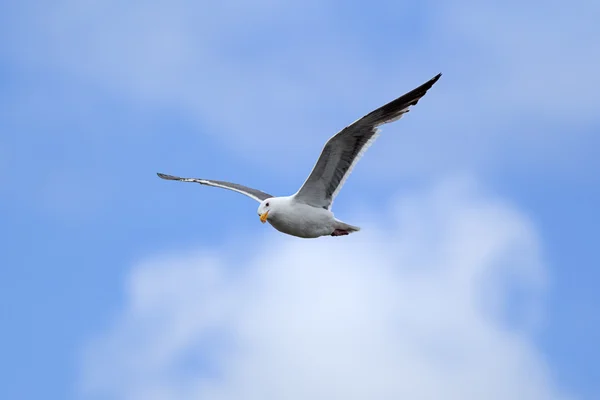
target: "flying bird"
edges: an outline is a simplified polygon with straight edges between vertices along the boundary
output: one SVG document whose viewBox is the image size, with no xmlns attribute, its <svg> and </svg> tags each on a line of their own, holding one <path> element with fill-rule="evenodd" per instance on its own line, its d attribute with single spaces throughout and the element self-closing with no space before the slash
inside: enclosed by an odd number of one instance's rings
<svg viewBox="0 0 600 400">
<path fill-rule="evenodd" d="M 260 203 L 257 212 L 262 223 L 268 222 L 280 232 L 303 238 L 315 238 L 323 236 L 340 236 L 359 231 L 359 227 L 348 224 L 335 218 L 331 210 L 333 202 L 354 167 L 364 153 L 379 135 L 379 126 L 399 119 L 424 96 L 440 77 L 441 73 L 422 85 L 364 116 L 340 131 L 327 141 L 312 171 L 300 189 L 292 196 L 275 197 L 262 191 L 231 182 L 193 178 L 184 178 L 160 173 L 156 174 L 162 179 L 196 183 L 231 190 L 245 195 Z"/>
</svg>

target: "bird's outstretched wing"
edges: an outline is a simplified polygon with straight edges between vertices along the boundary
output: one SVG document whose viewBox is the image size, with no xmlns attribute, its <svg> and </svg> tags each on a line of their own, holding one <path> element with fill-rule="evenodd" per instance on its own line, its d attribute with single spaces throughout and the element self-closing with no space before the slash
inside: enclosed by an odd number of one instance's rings
<svg viewBox="0 0 600 400">
<path fill-rule="evenodd" d="M 222 181 L 201 179 L 197 178 L 185 178 L 159 173 L 156 174 L 161 178 L 167 180 L 172 180 L 186 182 L 192 182 L 201 184 L 231 190 L 243 194 L 255 200 L 260 203 L 264 200 L 273 196 L 264 192 L 238 184 Z"/>
<path fill-rule="evenodd" d="M 422 85 L 359 119 L 339 132 L 328 140 L 323 149 L 320 156 L 311 173 L 303 185 L 294 196 L 299 201 L 317 207 L 330 209 L 334 199 L 350 174 L 353 168 L 367 149 L 375 140 L 378 136 L 378 126 L 398 120 L 409 110 L 410 106 L 416 105 L 419 101 L 440 77 L 441 73 Z"/>
</svg>

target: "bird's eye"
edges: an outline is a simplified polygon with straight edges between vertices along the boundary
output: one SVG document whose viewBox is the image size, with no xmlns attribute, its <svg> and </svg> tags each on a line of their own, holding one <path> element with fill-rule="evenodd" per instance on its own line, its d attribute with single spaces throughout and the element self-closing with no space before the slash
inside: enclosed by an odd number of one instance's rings
<svg viewBox="0 0 600 400">
<path fill-rule="evenodd" d="M 265 204 L 267 208 L 268 206 L 269 208 L 269 202 L 268 202 Z"/>
</svg>

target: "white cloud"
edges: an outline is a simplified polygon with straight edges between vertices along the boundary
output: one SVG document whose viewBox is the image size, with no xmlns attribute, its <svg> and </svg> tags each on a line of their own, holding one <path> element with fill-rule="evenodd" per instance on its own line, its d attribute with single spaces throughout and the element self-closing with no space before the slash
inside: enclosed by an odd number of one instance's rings
<svg viewBox="0 0 600 400">
<path fill-rule="evenodd" d="M 526 217 L 509 205 L 484 194 L 472 180 L 450 180 L 392 203 L 391 209 L 350 221 L 364 224 L 362 232 L 342 239 L 300 240 L 273 233 L 224 246 L 220 252 L 205 250 L 150 259 L 135 266 L 126 287 L 127 301 L 111 328 L 88 343 L 83 360 L 82 385 L 85 398 L 146 399 L 391 399 L 564 399 L 532 338 L 546 280 L 536 233 Z M 515 287 L 527 292 L 516 308 L 511 306 Z"/>
</svg>

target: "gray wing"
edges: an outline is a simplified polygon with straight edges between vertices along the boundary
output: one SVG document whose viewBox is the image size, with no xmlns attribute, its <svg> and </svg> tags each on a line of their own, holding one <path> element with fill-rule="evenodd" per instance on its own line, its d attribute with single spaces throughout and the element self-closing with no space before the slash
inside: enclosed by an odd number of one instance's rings
<svg viewBox="0 0 600 400">
<path fill-rule="evenodd" d="M 167 180 L 173 180 L 177 181 L 198 183 L 204 185 L 217 187 L 234 191 L 245 195 L 259 202 L 259 203 L 268 198 L 274 197 L 273 196 L 262 191 L 237 184 L 223 181 L 201 179 L 197 178 L 185 178 L 159 173 L 156 174 L 161 178 Z"/>
<path fill-rule="evenodd" d="M 440 73 L 426 83 L 368 114 L 345 128 L 327 141 L 320 156 L 311 173 L 303 185 L 294 196 L 297 200 L 315 207 L 330 209 L 334 199 L 350 174 L 353 168 L 368 148 L 378 136 L 378 126 L 398 120 L 409 110 L 410 106 L 416 105 L 419 101 L 440 77 Z"/>
</svg>

